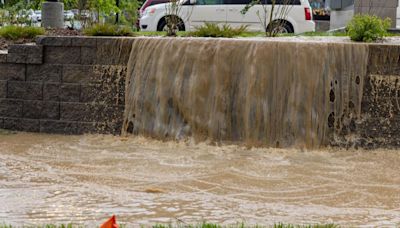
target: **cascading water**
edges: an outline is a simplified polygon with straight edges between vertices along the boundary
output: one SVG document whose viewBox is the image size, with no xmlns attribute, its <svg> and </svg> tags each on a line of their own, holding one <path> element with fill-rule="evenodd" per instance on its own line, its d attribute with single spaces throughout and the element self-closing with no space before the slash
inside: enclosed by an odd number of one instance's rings
<svg viewBox="0 0 400 228">
<path fill-rule="evenodd" d="M 268 146 L 316 147 L 350 141 L 364 136 L 364 142 L 395 145 L 397 150 L 378 149 L 373 151 L 333 148 L 310 150 L 263 148 L 248 148 L 237 145 L 212 146 L 207 143 L 163 142 L 143 137 L 122 138 L 109 135 L 88 135 L 80 136 L 15 133 L 0 130 L 0 221 L 13 226 L 24 225 L 41 226 L 46 223 L 58 224 L 73 221 L 74 225 L 94 227 L 114 213 L 126 227 L 149 226 L 160 223 L 176 223 L 188 224 L 207 221 L 231 225 L 243 221 L 249 225 L 262 224 L 272 226 L 278 222 L 293 224 L 308 224 L 331 223 L 344 226 L 394 227 L 400 223 L 400 159 L 398 155 L 400 59 L 398 46 L 348 43 L 284 42 L 257 40 L 136 38 L 109 41 L 96 53 L 107 67 L 95 66 L 101 75 L 101 83 L 111 85 L 98 95 L 97 103 L 104 100 L 103 93 L 119 94 L 111 99 L 120 106 L 125 68 L 121 66 L 130 54 L 127 82 L 124 133 L 130 132 L 161 138 L 193 137 L 200 140 L 228 141 L 237 144 Z M 110 108 L 111 121 L 100 127 L 119 126 L 121 113 Z M 99 116 L 98 110 L 90 109 Z"/>
<path fill-rule="evenodd" d="M 130 132 L 162 139 L 192 137 L 198 140 L 224 141 L 248 145 L 282 147 L 299 147 L 316 148 L 329 144 L 336 132 L 340 132 L 343 125 L 347 125 L 360 115 L 362 91 L 368 58 L 368 46 L 340 43 L 281 42 L 257 40 L 198 39 L 140 38 L 134 40 L 129 61 L 126 85 L 126 100 L 123 134 Z"/>
</svg>

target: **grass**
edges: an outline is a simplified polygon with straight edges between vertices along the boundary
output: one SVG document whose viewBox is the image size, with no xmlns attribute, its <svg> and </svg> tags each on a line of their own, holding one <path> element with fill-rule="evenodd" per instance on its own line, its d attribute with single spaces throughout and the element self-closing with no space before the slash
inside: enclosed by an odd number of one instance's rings
<svg viewBox="0 0 400 228">
<path fill-rule="evenodd" d="M 225 226 L 213 223 L 202 222 L 204 223 L 194 224 L 195 225 L 181 223 L 176 225 L 170 224 L 157 224 L 150 227 L 155 228 L 338 228 L 339 226 L 333 224 L 319 225 L 318 224 L 314 225 L 296 225 L 279 223 L 271 226 L 251 225 L 246 225 L 243 223 L 239 223 L 235 225 L 229 225 Z M 24 228 L 82 228 L 87 226 L 68 224 L 53 225 L 55 224 L 46 224 L 48 225 L 28 226 L 21 226 Z M 0 228 L 18 228 L 14 226 L 3 224 L 2 226 L 0 223 Z M 120 225 L 120 228 L 125 228 L 125 225 Z M 141 227 L 147 227 L 146 225 Z"/>
<path fill-rule="evenodd" d="M 167 32 L 162 31 L 152 32 L 148 32 L 138 31 L 133 33 L 135 34 L 133 35 L 138 36 L 155 37 L 163 37 L 167 35 Z M 181 31 L 177 33 L 177 36 L 180 37 L 184 37 L 188 36 L 188 33 L 190 32 L 185 32 Z"/>
<path fill-rule="evenodd" d="M 129 27 L 119 26 L 108 24 L 103 25 L 95 25 L 85 30 L 84 29 L 84 34 L 90 36 L 135 36 L 158 37 L 165 37 L 167 32 L 144 32 L 140 31 L 134 32 Z M 45 29 L 36 27 L 4 26 L 6 27 L 0 27 L 0 37 L 10 40 L 27 39 L 32 39 L 39 35 L 45 35 Z M 344 32 L 336 32 L 332 33 L 326 32 L 308 32 L 301 34 L 282 34 L 278 37 L 292 37 L 299 36 L 312 37 L 316 36 L 341 37 L 345 37 L 348 35 Z M 265 32 L 257 32 L 241 31 L 241 33 L 232 35 L 232 37 L 241 37 L 245 38 L 258 37 L 265 37 Z M 183 31 L 177 33 L 178 37 L 190 37 L 194 35 L 189 32 L 181 32 Z M 393 37 L 400 36 L 400 33 L 388 33 L 388 37 Z"/>
<path fill-rule="evenodd" d="M 306 32 L 308 33 L 298 34 L 281 34 L 277 37 L 287 37 L 304 36 L 308 37 L 319 36 L 332 36 L 343 37 L 347 36 L 347 34 L 343 32 L 339 33 L 338 32 L 334 33 L 322 32 Z M 254 32 L 245 31 L 232 37 L 242 37 L 246 38 L 255 37 L 265 37 L 265 33 L 263 32 Z M 166 36 L 166 32 L 144 32 L 140 31 L 138 32 L 134 32 L 134 36 L 140 36 L 155 37 Z M 193 35 L 189 32 L 178 32 L 178 37 L 189 37 Z"/>
<path fill-rule="evenodd" d="M 96 24 L 84 30 L 83 33 L 88 36 L 133 36 L 134 34 L 131 28 L 126 26 L 122 26 L 110 24 Z"/>
<path fill-rule="evenodd" d="M 188 34 L 189 36 L 202 37 L 223 37 L 227 38 L 238 37 L 242 35 L 243 33 L 247 32 L 247 27 L 249 26 L 242 26 L 235 28 L 234 28 L 227 24 L 220 26 L 218 24 L 210 23 L 206 23 L 202 26 L 200 26 L 195 29 L 195 31 L 193 31 Z"/>
<path fill-rule="evenodd" d="M 307 32 L 300 35 L 302 36 L 306 36 L 310 37 L 319 36 L 326 36 L 333 37 L 331 36 L 338 37 L 344 37 L 348 35 L 344 32 Z"/>
<path fill-rule="evenodd" d="M 271 226 L 253 225 L 246 225 L 243 223 L 239 223 L 235 225 L 229 225 L 225 226 L 213 223 L 210 223 L 205 222 L 198 224 L 194 225 L 186 224 L 179 224 L 175 225 L 169 224 L 168 225 L 160 224 L 152 226 L 152 228 L 338 228 L 339 226 L 333 224 L 321 225 L 315 224 L 317 225 L 296 225 L 279 223 Z"/>
<path fill-rule="evenodd" d="M 358 42 L 374 42 L 383 38 L 388 35 L 388 30 L 391 25 L 391 19 L 387 18 L 386 19 L 382 19 L 376 16 L 372 15 L 355 15 L 347 26 L 346 30 L 348 31 L 348 34 L 351 40 Z"/>
<path fill-rule="evenodd" d="M 281 34 L 277 36 L 280 37 L 294 37 L 298 36 L 311 37 L 323 36 L 330 37 L 346 37 L 348 36 L 346 32 L 305 32 L 307 33 L 297 34 Z M 138 32 L 134 32 L 134 36 L 159 37 L 163 37 L 166 36 L 166 32 L 144 32 L 140 31 Z M 237 37 L 250 38 L 253 37 L 265 37 L 265 33 L 263 32 L 243 32 L 239 35 L 233 37 Z M 191 36 L 190 32 L 178 32 L 178 37 L 189 37 Z M 389 37 L 393 37 L 400 36 L 400 33 L 389 33 L 388 35 Z"/>
<path fill-rule="evenodd" d="M 287 224 L 279 223 L 274 225 L 273 228 L 339 228 L 339 226 L 334 224 L 327 224 L 323 225 L 319 224 L 309 225 L 297 225 Z"/>
<path fill-rule="evenodd" d="M 32 39 L 39 35 L 41 35 L 45 34 L 45 30 L 44 28 L 36 27 L 31 27 L 11 26 L 6 26 L 4 27 L 0 27 L 0 37 L 2 37 L 8 40 L 28 39 Z"/>
</svg>

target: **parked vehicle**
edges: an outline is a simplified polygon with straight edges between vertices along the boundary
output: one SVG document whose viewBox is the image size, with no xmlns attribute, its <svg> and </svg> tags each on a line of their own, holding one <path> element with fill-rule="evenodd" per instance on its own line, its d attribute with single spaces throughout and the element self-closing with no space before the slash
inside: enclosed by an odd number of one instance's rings
<svg viewBox="0 0 400 228">
<path fill-rule="evenodd" d="M 138 14 L 139 16 L 137 20 L 136 25 L 137 29 L 140 30 L 140 19 L 144 11 L 147 7 L 152 6 L 158 4 L 166 3 L 170 1 L 168 0 L 146 0 L 140 9 L 139 8 Z"/>
<path fill-rule="evenodd" d="M 264 31 L 263 27 L 257 12 L 264 13 L 262 5 L 254 5 L 244 16 L 241 12 L 251 0 L 182 0 L 178 16 L 182 23 L 178 29 L 182 31 L 188 31 L 193 30 L 197 27 L 202 25 L 206 22 L 215 23 L 227 24 L 233 27 L 247 25 L 249 31 Z M 288 10 L 287 16 L 282 17 L 280 13 L 274 14 L 273 22 L 280 21 L 285 23 L 277 23 L 283 28 L 278 28 L 280 31 L 290 33 L 301 33 L 315 31 L 315 24 L 312 20 L 312 11 L 308 0 L 292 0 L 290 5 L 286 6 Z M 166 19 L 169 3 L 165 3 L 146 7 L 140 20 L 140 27 L 142 31 L 162 31 L 166 29 Z M 270 12 L 271 8 L 271 0 L 262 0 L 267 2 L 267 11 Z M 265 25 L 270 25 L 268 16 Z"/>
<path fill-rule="evenodd" d="M 398 7 L 396 9 L 396 28 L 399 29 L 400 29 L 400 0 L 398 2 Z"/>
<path fill-rule="evenodd" d="M 34 10 L 30 9 L 23 9 L 21 10 L 20 10 L 16 13 L 15 18 L 20 22 L 18 23 L 23 23 L 23 24 L 31 22 L 35 22 L 34 19 Z"/>
<path fill-rule="evenodd" d="M 74 19 L 74 13 L 70 10 L 66 10 L 68 11 L 64 11 L 64 20 L 68 20 L 66 21 Z"/>
<path fill-rule="evenodd" d="M 35 22 L 41 22 L 42 18 L 42 15 L 41 10 L 35 10 L 32 16 L 32 20 Z"/>
<path fill-rule="evenodd" d="M 154 5 L 165 3 L 169 2 L 169 0 L 146 0 L 144 4 L 142 6 L 139 11 L 139 15 L 142 16 L 143 13 L 146 8 Z"/>
</svg>

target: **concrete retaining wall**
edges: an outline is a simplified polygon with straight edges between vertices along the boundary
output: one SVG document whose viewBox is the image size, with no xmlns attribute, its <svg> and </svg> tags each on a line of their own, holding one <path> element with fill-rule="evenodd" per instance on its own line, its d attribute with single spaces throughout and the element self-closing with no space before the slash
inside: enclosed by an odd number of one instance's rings
<svg viewBox="0 0 400 228">
<path fill-rule="evenodd" d="M 391 147 L 400 148 L 400 46 L 382 45 L 370 45 L 369 50 L 368 74 L 364 86 L 362 108 L 362 119 L 358 121 L 356 131 L 359 136 L 361 146 L 370 148 L 373 147 Z"/>
<path fill-rule="evenodd" d="M 0 54 L 0 128 L 23 131 L 70 134 L 78 134 L 91 132 L 102 133 L 119 133 L 121 127 L 124 104 L 124 87 L 126 68 L 132 40 L 105 38 L 91 38 L 47 37 L 38 39 L 37 45 L 11 45 L 7 53 Z"/>
<path fill-rule="evenodd" d="M 48 37 L 38 39 L 37 45 L 11 45 L 8 54 L 0 54 L 0 128 L 23 131 L 70 134 L 95 133 L 120 133 L 124 106 L 124 100 L 126 65 L 128 61 L 133 39 L 109 38 Z M 364 92 L 362 106 L 362 119 L 352 119 L 337 137 L 347 140 L 335 140 L 330 145 L 339 146 L 346 146 L 357 145 L 370 148 L 375 147 L 400 147 L 400 46 L 379 44 L 370 44 L 369 48 L 368 73 L 364 85 Z"/>
</svg>

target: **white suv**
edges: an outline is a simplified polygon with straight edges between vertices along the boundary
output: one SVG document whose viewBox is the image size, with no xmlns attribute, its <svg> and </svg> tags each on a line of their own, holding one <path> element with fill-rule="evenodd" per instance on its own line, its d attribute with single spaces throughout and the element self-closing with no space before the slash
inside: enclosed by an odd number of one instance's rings
<svg viewBox="0 0 400 228">
<path fill-rule="evenodd" d="M 247 25 L 249 31 L 265 31 L 259 18 L 267 18 L 265 25 L 270 25 L 269 18 L 263 16 L 264 11 L 262 5 L 254 5 L 244 16 L 241 12 L 251 0 L 180 0 L 181 7 L 178 15 L 181 21 L 179 28 L 182 31 L 189 31 L 193 30 L 197 27 L 202 25 L 206 22 L 222 24 L 227 24 L 233 27 L 237 27 L 243 25 Z M 288 11 L 287 16 L 280 18 L 281 13 L 274 14 L 273 21 L 281 20 L 285 23 L 279 23 L 284 27 L 280 31 L 291 33 L 302 33 L 315 31 L 315 24 L 312 20 L 312 11 L 308 0 L 290 0 L 291 4 L 285 6 Z M 165 12 L 169 12 L 168 3 L 147 7 L 140 19 L 140 27 L 142 31 L 161 31 L 165 30 L 166 22 L 165 18 L 169 15 Z M 277 0 L 276 10 L 280 7 L 285 8 L 280 3 L 289 1 L 286 0 Z M 271 10 L 271 0 L 261 0 L 267 2 L 266 8 L 268 12 Z"/>
</svg>

